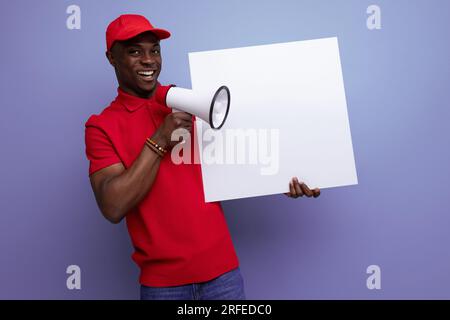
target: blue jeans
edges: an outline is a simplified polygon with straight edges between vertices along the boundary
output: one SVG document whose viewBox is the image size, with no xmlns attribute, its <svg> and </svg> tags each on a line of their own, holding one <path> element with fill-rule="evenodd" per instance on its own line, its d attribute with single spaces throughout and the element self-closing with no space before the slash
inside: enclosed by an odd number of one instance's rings
<svg viewBox="0 0 450 320">
<path fill-rule="evenodd" d="M 141 285 L 140 292 L 140 296 L 141 300 L 245 300 L 245 295 L 244 290 L 243 279 L 241 275 L 239 267 L 216 278 L 206 282 L 185 285 L 172 287 L 150 287 Z"/>
</svg>

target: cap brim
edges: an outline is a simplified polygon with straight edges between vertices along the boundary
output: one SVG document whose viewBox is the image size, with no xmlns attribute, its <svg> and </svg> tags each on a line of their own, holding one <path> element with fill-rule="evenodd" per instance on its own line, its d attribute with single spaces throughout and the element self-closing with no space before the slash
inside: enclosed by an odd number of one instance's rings
<svg viewBox="0 0 450 320">
<path fill-rule="evenodd" d="M 171 35 L 169 31 L 163 29 L 153 28 L 147 28 L 149 29 L 144 29 L 136 30 L 135 32 L 131 33 L 129 33 L 125 36 L 120 39 L 116 39 L 116 40 L 123 41 L 131 39 L 143 33 L 147 32 L 151 32 L 155 34 L 158 38 L 160 40 L 166 39 L 170 37 Z"/>
<path fill-rule="evenodd" d="M 113 46 L 116 41 L 125 41 L 133 38 L 139 35 L 140 34 L 147 32 L 151 32 L 156 35 L 156 37 L 160 40 L 166 39 L 170 37 L 171 35 L 169 31 L 163 29 L 155 28 L 150 28 L 144 29 L 140 28 L 140 29 L 129 32 L 131 31 L 129 31 L 126 33 L 116 37 L 114 41 L 109 45 L 108 50 L 111 50 Z"/>
<path fill-rule="evenodd" d="M 148 30 L 146 30 L 156 34 L 159 39 L 161 40 L 169 38 L 171 35 L 169 31 L 163 29 L 153 28 L 155 29 Z"/>
</svg>

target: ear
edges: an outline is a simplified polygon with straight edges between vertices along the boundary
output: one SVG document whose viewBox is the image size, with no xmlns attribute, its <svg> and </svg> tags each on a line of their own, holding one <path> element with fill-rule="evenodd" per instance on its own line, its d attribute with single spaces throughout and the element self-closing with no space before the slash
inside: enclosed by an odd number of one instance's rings
<svg viewBox="0 0 450 320">
<path fill-rule="evenodd" d="M 105 54 L 110 64 L 114 67 L 115 67 L 115 60 L 112 52 L 110 51 L 112 50 L 109 50 L 105 52 Z"/>
</svg>

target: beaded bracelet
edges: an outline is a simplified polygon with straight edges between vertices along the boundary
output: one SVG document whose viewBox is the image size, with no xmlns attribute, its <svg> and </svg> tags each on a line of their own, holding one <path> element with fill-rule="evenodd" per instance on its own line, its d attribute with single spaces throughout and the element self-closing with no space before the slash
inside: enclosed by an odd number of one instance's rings
<svg viewBox="0 0 450 320">
<path fill-rule="evenodd" d="M 164 153 L 160 152 L 157 148 L 147 141 L 145 143 L 148 148 L 149 148 L 159 156 L 162 157 L 164 156 Z"/>
<path fill-rule="evenodd" d="M 149 138 L 148 137 L 146 141 L 152 145 L 158 150 L 162 153 L 165 154 L 167 153 L 167 150 L 162 147 L 156 143 L 156 142 Z"/>
</svg>

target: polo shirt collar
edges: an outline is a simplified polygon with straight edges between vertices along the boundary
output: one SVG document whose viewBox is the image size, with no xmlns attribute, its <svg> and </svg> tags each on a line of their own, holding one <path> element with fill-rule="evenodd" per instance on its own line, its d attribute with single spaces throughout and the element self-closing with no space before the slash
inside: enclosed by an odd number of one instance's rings
<svg viewBox="0 0 450 320">
<path fill-rule="evenodd" d="M 154 100 L 154 95 L 151 97 L 147 99 L 139 97 L 129 94 L 124 91 L 123 91 L 119 86 L 117 90 L 118 94 L 118 98 L 117 96 L 118 102 L 120 102 L 129 112 L 133 112 L 150 103 Z"/>
</svg>

